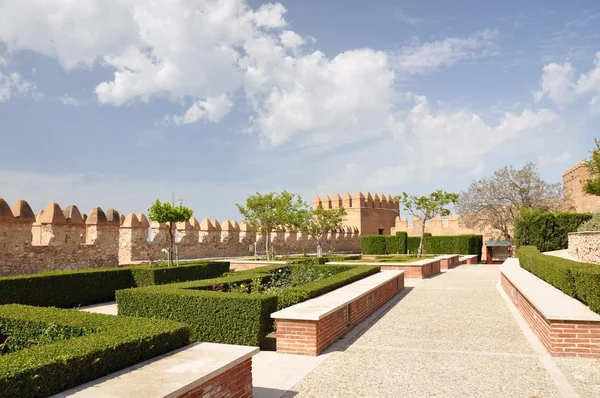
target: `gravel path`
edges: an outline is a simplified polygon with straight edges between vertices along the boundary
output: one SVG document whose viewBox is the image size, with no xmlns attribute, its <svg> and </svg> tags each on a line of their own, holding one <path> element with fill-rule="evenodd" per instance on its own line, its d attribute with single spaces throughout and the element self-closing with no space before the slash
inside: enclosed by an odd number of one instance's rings
<svg viewBox="0 0 600 398">
<path fill-rule="evenodd" d="M 533 349 L 496 287 L 499 280 L 499 266 L 474 265 L 458 267 L 438 276 L 416 283 L 412 290 L 358 336 L 347 342 L 283 396 L 288 397 L 540 397 L 561 397 L 560 392 L 553 378 Z M 556 364 L 581 397 L 600 396 L 600 361 L 579 359 L 557 359 Z"/>
</svg>

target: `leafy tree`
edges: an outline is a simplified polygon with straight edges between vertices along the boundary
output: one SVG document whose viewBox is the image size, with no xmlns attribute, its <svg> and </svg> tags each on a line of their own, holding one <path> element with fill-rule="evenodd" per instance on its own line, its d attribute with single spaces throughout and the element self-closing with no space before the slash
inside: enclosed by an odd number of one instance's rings
<svg viewBox="0 0 600 398">
<path fill-rule="evenodd" d="M 482 230 L 488 227 L 499 230 L 505 240 L 512 241 L 512 232 L 521 207 L 544 210 L 564 210 L 566 202 L 562 198 L 562 187 L 560 183 L 551 184 L 542 180 L 536 167 L 532 162 L 528 162 L 522 169 L 518 170 L 511 166 L 507 166 L 495 172 L 491 178 L 484 178 L 477 181 L 473 181 L 467 191 L 461 193 L 456 208 L 462 224 L 470 228 L 478 228 Z"/>
<path fill-rule="evenodd" d="M 317 244 L 317 256 L 322 257 L 322 241 L 323 237 L 327 232 L 339 229 L 342 225 L 347 212 L 343 206 L 336 209 L 325 209 L 320 202 L 316 209 L 305 210 L 300 213 L 300 217 L 301 219 L 299 229 L 316 240 Z"/>
<path fill-rule="evenodd" d="M 420 196 L 408 195 L 405 191 L 398 198 L 405 210 L 418 219 L 422 220 L 422 226 L 419 246 L 418 251 L 418 257 L 422 256 L 424 241 L 425 225 L 427 221 L 437 216 L 448 216 L 451 212 L 448 206 L 457 202 L 459 194 L 446 192 L 442 190 L 438 190 L 427 196 Z"/>
<path fill-rule="evenodd" d="M 169 227 L 169 239 L 168 260 L 169 266 L 173 266 L 173 248 L 174 244 L 173 227 L 173 223 L 189 221 L 193 214 L 192 210 L 182 205 L 182 202 L 176 207 L 174 197 L 172 202 L 156 200 L 149 210 L 149 220 L 160 223 L 167 223 Z"/>
<path fill-rule="evenodd" d="M 596 147 L 591 152 L 591 157 L 585 161 L 585 165 L 586 165 L 588 169 L 590 174 L 590 178 L 585 182 L 583 189 L 584 193 L 597 196 L 600 196 L 600 141 L 597 139 L 595 139 Z"/>
<path fill-rule="evenodd" d="M 300 212 L 306 208 L 306 204 L 299 195 L 284 191 L 280 193 L 271 192 L 263 195 L 257 192 L 246 199 L 246 206 L 236 204 L 245 222 L 249 225 L 250 229 L 265 237 L 265 248 L 267 255 L 270 260 L 273 256 L 269 249 L 270 239 L 270 233 L 279 228 L 292 227 L 299 227 L 301 222 Z"/>
</svg>

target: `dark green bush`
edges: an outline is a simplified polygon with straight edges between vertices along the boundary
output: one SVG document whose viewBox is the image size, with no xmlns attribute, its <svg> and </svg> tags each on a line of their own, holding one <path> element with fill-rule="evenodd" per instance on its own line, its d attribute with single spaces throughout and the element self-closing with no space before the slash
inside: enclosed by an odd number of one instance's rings
<svg viewBox="0 0 600 398">
<path fill-rule="evenodd" d="M 111 301 L 115 300 L 115 291 L 138 286 L 145 286 L 155 284 L 161 284 L 214 277 L 221 275 L 229 270 L 229 262 L 203 262 L 183 265 L 176 267 L 151 267 L 145 266 L 99 269 L 93 269 L 78 271 L 55 271 L 36 274 L 11 277 L 0 277 L 0 304 L 9 304 L 14 303 L 38 306 L 51 306 L 63 308 L 68 308 Z"/>
<path fill-rule="evenodd" d="M 0 397 L 45 397 L 55 394 L 184 346 L 189 343 L 189 332 L 185 325 L 168 321 L 121 317 L 52 308 L 43 308 L 13 304 L 0 307 L 0 335 L 7 336 L 11 341 L 28 342 L 8 353 L 0 356 Z"/>
<path fill-rule="evenodd" d="M 407 250 L 410 254 L 414 254 L 418 252 L 418 250 L 420 243 L 420 236 L 415 237 L 411 236 L 412 237 L 407 237 Z M 425 232 L 424 237 L 424 247 L 426 247 L 427 238 L 428 239 L 433 234 Z"/>
<path fill-rule="evenodd" d="M 478 261 L 480 261 L 482 252 L 483 239 L 482 235 L 458 235 L 454 236 L 431 236 L 426 239 L 425 244 L 426 254 L 478 254 Z"/>
<path fill-rule="evenodd" d="M 361 245 L 361 254 L 374 254 L 378 255 L 382 254 L 386 254 L 386 241 L 385 236 L 381 235 L 364 235 L 360 237 Z"/>
<path fill-rule="evenodd" d="M 324 266 L 316 266 L 337 273 L 331 277 L 272 294 L 242 293 L 227 293 L 212 290 L 226 290 L 231 286 L 243 284 L 250 285 L 257 279 L 263 283 L 271 279 L 275 273 L 293 266 L 269 266 L 232 274 L 224 277 L 207 280 L 123 290 L 118 291 L 116 295 L 120 315 L 164 318 L 180 321 L 189 325 L 193 340 L 230 344 L 259 345 L 261 341 L 274 327 L 270 314 L 281 308 L 312 298 L 379 271 L 379 267 L 355 266 Z"/>
<path fill-rule="evenodd" d="M 361 236 L 361 254 L 367 254 L 381 255 L 390 254 L 405 254 L 407 245 L 407 236 L 406 232 L 397 232 L 395 236 L 377 235 L 367 235 Z"/>
<path fill-rule="evenodd" d="M 600 313 L 600 267 L 595 264 L 584 263 L 547 255 L 540 253 L 538 249 L 533 246 L 522 246 L 516 250 L 519 259 L 521 267 L 535 275 L 562 291 L 566 294 L 577 299 L 587 305 L 595 312 Z"/>
<path fill-rule="evenodd" d="M 569 213 L 522 209 L 519 217 L 515 222 L 515 227 L 514 242 L 517 247 L 530 245 L 535 246 L 542 252 L 549 251 L 560 250 L 568 248 L 568 233 L 577 231 L 579 226 L 592 218 L 592 214 L 588 213 Z"/>
</svg>

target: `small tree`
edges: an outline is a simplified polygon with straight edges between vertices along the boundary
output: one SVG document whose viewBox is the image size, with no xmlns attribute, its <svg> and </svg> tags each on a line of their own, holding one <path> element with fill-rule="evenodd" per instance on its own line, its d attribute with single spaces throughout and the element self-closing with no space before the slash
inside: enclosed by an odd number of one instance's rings
<svg viewBox="0 0 600 398">
<path fill-rule="evenodd" d="M 438 190 L 427 196 L 418 196 L 408 195 L 405 191 L 398 198 L 404 209 L 409 212 L 412 216 L 422 220 L 422 224 L 419 248 L 418 249 L 418 257 L 422 256 L 424 241 L 425 225 L 427 221 L 437 216 L 448 216 L 452 212 L 446 207 L 457 202 L 459 194 L 446 192 L 442 190 Z"/>
<path fill-rule="evenodd" d="M 168 224 L 169 230 L 168 266 L 173 266 L 173 249 L 174 245 L 173 226 L 174 223 L 187 221 L 193 216 L 193 211 L 187 207 L 183 206 L 181 202 L 177 207 L 174 202 L 174 198 L 172 202 L 162 201 L 157 199 L 149 210 L 149 219 L 155 222 Z"/>
<path fill-rule="evenodd" d="M 265 238 L 265 248 L 268 260 L 274 257 L 269 249 L 270 239 L 270 234 L 278 228 L 292 227 L 290 226 L 298 227 L 301 219 L 298 215 L 306 206 L 299 195 L 284 191 L 280 193 L 271 192 L 263 195 L 259 193 L 252 195 L 246 199 L 246 206 L 236 204 L 245 222 L 249 225 L 250 229 L 257 232 Z"/>
<path fill-rule="evenodd" d="M 597 139 L 595 139 L 596 147 L 591 152 L 591 158 L 586 160 L 585 159 L 585 164 L 589 171 L 590 175 L 588 179 L 585 183 L 583 189 L 585 193 L 591 195 L 600 196 L 600 141 Z"/>
<path fill-rule="evenodd" d="M 301 213 L 300 230 L 315 239 L 317 243 L 317 256 L 322 257 L 322 238 L 327 232 L 338 229 L 342 226 L 344 217 L 348 214 L 343 206 L 336 209 L 325 209 L 320 202 L 316 209 L 306 210 Z"/>
</svg>

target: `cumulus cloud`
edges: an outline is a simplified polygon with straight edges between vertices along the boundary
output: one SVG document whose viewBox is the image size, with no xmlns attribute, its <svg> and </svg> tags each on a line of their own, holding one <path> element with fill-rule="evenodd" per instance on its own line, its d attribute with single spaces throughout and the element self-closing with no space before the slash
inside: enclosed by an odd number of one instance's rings
<svg viewBox="0 0 600 398">
<path fill-rule="evenodd" d="M 452 38 L 410 46 L 403 47 L 395 57 L 396 59 L 395 67 L 400 71 L 404 73 L 415 74 L 421 74 L 445 66 L 449 66 L 461 60 L 467 59 L 489 54 L 492 47 L 492 40 L 496 35 L 496 31 L 487 29 L 466 37 Z"/>
<path fill-rule="evenodd" d="M 85 104 L 85 101 L 80 100 L 67 94 L 63 95 L 58 98 L 61 103 L 65 105 L 72 106 L 79 106 Z"/>
<path fill-rule="evenodd" d="M 167 116 L 164 120 L 167 123 L 171 123 L 177 125 L 190 124 L 195 123 L 204 118 L 211 122 L 216 123 L 220 122 L 223 117 L 228 114 L 233 104 L 225 94 L 217 97 L 210 97 L 205 101 L 197 101 L 182 115 Z"/>
<path fill-rule="evenodd" d="M 22 78 L 20 74 L 16 72 L 13 72 L 8 74 L 4 74 L 0 71 L 0 103 L 6 102 L 13 97 L 23 96 L 28 93 L 36 94 L 36 85 Z"/>
<path fill-rule="evenodd" d="M 563 106 L 573 101 L 575 86 L 573 82 L 575 68 L 568 62 L 563 64 L 553 63 L 544 66 L 541 81 L 541 88 L 535 95 L 536 102 L 539 101 L 546 96 L 551 99 L 554 103 Z"/>
</svg>

